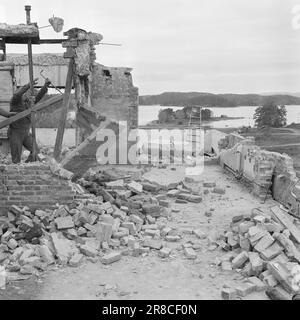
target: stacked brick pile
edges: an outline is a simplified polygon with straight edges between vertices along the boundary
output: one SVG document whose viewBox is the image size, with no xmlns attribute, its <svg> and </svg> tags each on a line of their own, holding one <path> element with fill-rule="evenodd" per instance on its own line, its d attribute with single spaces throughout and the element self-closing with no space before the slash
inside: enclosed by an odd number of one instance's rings
<svg viewBox="0 0 300 320">
<path fill-rule="evenodd" d="M 244 297 L 255 291 L 276 290 L 277 294 L 286 299 L 290 299 L 295 290 L 291 273 L 294 268 L 300 264 L 299 239 L 295 239 L 300 232 L 294 224 L 289 222 L 288 214 L 283 211 L 278 207 L 274 207 L 269 213 L 255 208 L 250 215 L 240 215 L 233 217 L 231 225 L 231 230 L 222 235 L 218 245 L 224 250 L 228 252 L 220 259 L 219 263 L 223 271 L 235 270 L 245 277 L 243 283 L 236 288 L 230 287 L 223 287 L 222 294 L 223 299 L 233 299 L 239 296 Z M 281 222 L 272 211 L 276 212 L 280 211 L 280 217 L 285 217 Z"/>
</svg>

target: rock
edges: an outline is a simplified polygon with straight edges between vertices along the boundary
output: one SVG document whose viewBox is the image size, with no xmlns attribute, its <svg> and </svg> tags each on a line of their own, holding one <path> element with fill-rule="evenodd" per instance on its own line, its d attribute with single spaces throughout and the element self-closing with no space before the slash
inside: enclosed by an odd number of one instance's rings
<svg viewBox="0 0 300 320">
<path fill-rule="evenodd" d="M 167 196 L 170 197 L 177 197 L 177 196 L 180 192 L 180 190 L 176 189 L 172 189 L 174 190 L 170 190 L 167 192 Z"/>
<path fill-rule="evenodd" d="M 11 250 L 13 250 L 18 247 L 18 243 L 15 239 L 11 238 L 8 242 L 7 245 Z"/>
<path fill-rule="evenodd" d="M 143 213 L 149 215 L 153 217 L 159 217 L 161 214 L 161 210 L 160 206 L 153 204 L 146 204 L 142 206 Z"/>
<path fill-rule="evenodd" d="M 254 247 L 255 250 L 259 252 L 261 252 L 268 248 L 268 247 L 272 245 L 272 243 L 276 240 L 268 233 L 260 239 Z"/>
<path fill-rule="evenodd" d="M 214 182 L 203 182 L 203 187 L 209 188 L 213 188 L 216 187 L 216 183 Z"/>
<path fill-rule="evenodd" d="M 143 185 L 134 181 L 133 181 L 128 184 L 127 185 L 128 188 L 132 191 L 137 194 L 141 194 L 143 191 Z"/>
<path fill-rule="evenodd" d="M 171 242 L 176 242 L 181 240 L 181 237 L 178 235 L 167 235 L 165 238 L 166 241 Z"/>
<path fill-rule="evenodd" d="M 0 266 L 0 289 L 5 290 L 6 288 L 7 276 L 4 266 Z"/>
<path fill-rule="evenodd" d="M 139 215 L 132 214 L 131 216 L 130 214 L 129 220 L 135 223 L 135 224 L 142 225 L 143 225 L 144 222 L 143 219 L 138 216 Z M 150 217 L 153 219 L 151 216 Z"/>
<path fill-rule="evenodd" d="M 198 203 L 202 202 L 202 197 L 197 195 L 191 195 L 189 199 L 189 201 L 194 203 Z"/>
<path fill-rule="evenodd" d="M 194 234 L 200 239 L 205 239 L 207 238 L 207 234 L 203 231 L 200 229 L 195 229 L 194 231 L 193 229 L 193 234 Z"/>
<path fill-rule="evenodd" d="M 122 179 L 117 180 L 108 182 L 105 183 L 106 188 L 113 189 L 124 189 L 125 187 L 124 180 Z"/>
<path fill-rule="evenodd" d="M 112 230 L 113 230 L 112 224 L 108 223 L 107 223 L 102 222 L 97 224 L 97 229 L 96 238 L 101 242 L 106 241 L 104 242 L 109 242 L 111 238 L 112 234 Z"/>
<path fill-rule="evenodd" d="M 7 231 L 2 235 L 1 240 L 2 244 L 4 242 L 8 242 L 10 238 L 11 239 L 13 236 L 13 235 L 12 231 L 9 230 Z"/>
<path fill-rule="evenodd" d="M 98 255 L 98 253 L 97 249 L 96 249 L 88 244 L 84 244 L 86 245 L 81 245 L 79 248 L 81 252 L 85 255 L 89 257 L 94 257 Z"/>
<path fill-rule="evenodd" d="M 224 195 L 226 192 L 226 190 L 222 188 L 214 188 L 212 191 L 212 192 L 217 194 Z"/>
<path fill-rule="evenodd" d="M 121 227 L 128 229 L 130 234 L 133 235 L 137 234 L 136 233 L 136 228 L 134 223 L 132 222 L 123 222 L 121 225 Z"/>
<path fill-rule="evenodd" d="M 160 187 L 152 183 L 143 182 L 142 184 L 143 188 L 143 190 L 155 193 L 156 192 L 158 192 L 160 188 L 158 188 Z"/>
<path fill-rule="evenodd" d="M 221 297 L 225 300 L 233 300 L 237 297 L 237 293 L 236 289 L 230 288 L 222 288 L 221 295 Z"/>
<path fill-rule="evenodd" d="M 184 248 L 184 252 L 185 256 L 189 259 L 196 259 L 197 257 L 197 255 L 195 251 L 193 250 L 195 249 L 189 248 Z"/>
<path fill-rule="evenodd" d="M 253 284 L 254 286 L 255 284 L 255 290 L 259 292 L 264 291 L 265 291 L 267 287 L 265 283 L 264 283 L 258 278 L 254 276 L 247 278 L 247 281 Z"/>
<path fill-rule="evenodd" d="M 160 250 L 162 247 L 162 241 L 160 240 L 149 239 L 145 239 L 143 243 L 141 244 L 145 247 L 149 247 L 153 249 Z"/>
<path fill-rule="evenodd" d="M 119 252 L 113 252 L 105 255 L 101 258 L 101 262 L 104 264 L 110 264 L 120 260 L 122 256 L 123 255 Z"/>
<path fill-rule="evenodd" d="M 70 240 L 67 239 L 60 234 L 54 232 L 50 234 L 52 243 L 55 250 L 55 253 L 60 263 L 64 265 L 68 262 L 71 257 L 77 250 L 74 246 L 74 243 Z"/>
<path fill-rule="evenodd" d="M 77 253 L 73 255 L 69 261 L 69 265 L 72 267 L 78 267 L 81 263 L 83 259 L 83 255 L 79 253 Z"/>
<path fill-rule="evenodd" d="M 210 211 L 206 211 L 205 214 L 206 217 L 211 217 L 212 216 L 212 212 Z"/>
<path fill-rule="evenodd" d="M 172 250 L 170 249 L 172 248 L 163 247 L 158 253 L 158 255 L 162 258 L 170 257 L 169 256 Z"/>
<path fill-rule="evenodd" d="M 176 203 L 182 204 L 186 204 L 189 202 L 187 201 L 182 199 L 178 199 L 178 197 L 175 202 Z"/>
<path fill-rule="evenodd" d="M 249 259 L 248 254 L 246 251 L 242 251 L 239 255 L 232 260 L 232 268 L 235 269 L 241 268 L 248 260 Z"/>
<path fill-rule="evenodd" d="M 39 254 L 43 261 L 47 263 L 47 264 L 51 264 L 55 263 L 55 260 L 53 255 L 50 249 L 45 245 L 40 245 L 39 244 L 38 249 Z"/>
<path fill-rule="evenodd" d="M 256 291 L 256 287 L 257 286 L 252 283 L 243 283 L 236 288 L 237 294 L 243 297 L 244 297 Z"/>
<path fill-rule="evenodd" d="M 87 234 L 87 230 L 83 227 L 79 227 L 77 231 L 77 235 L 79 236 L 83 236 Z"/>
<path fill-rule="evenodd" d="M 169 234 L 172 230 L 172 228 L 168 227 L 166 227 L 162 229 L 161 232 L 161 236 L 164 237 Z"/>
<path fill-rule="evenodd" d="M 31 275 L 35 273 L 35 270 L 33 266 L 31 265 L 26 265 L 22 266 L 20 270 L 20 274 L 25 275 Z"/>
<path fill-rule="evenodd" d="M 222 261 L 221 263 L 221 267 L 223 271 L 232 271 L 232 266 L 231 262 L 227 261 Z"/>
<path fill-rule="evenodd" d="M 169 208 L 171 204 L 171 202 L 167 200 L 159 200 L 159 205 L 166 208 Z"/>
<path fill-rule="evenodd" d="M 22 255 L 24 251 L 25 250 L 21 247 L 19 247 L 15 249 L 13 253 L 10 257 L 11 262 L 12 261 L 16 261 L 19 260 L 19 259 Z M 0 263 L 4 262 L 2 260 L 1 262 L 2 258 L 1 260 L 1 254 L 0 252 Z M 5 257 L 6 259 L 6 254 Z"/>
<path fill-rule="evenodd" d="M 263 262 L 258 253 L 254 252 L 249 252 L 248 255 L 250 261 L 251 267 L 255 275 L 257 275 L 257 276 L 262 272 L 263 268 Z"/>
</svg>

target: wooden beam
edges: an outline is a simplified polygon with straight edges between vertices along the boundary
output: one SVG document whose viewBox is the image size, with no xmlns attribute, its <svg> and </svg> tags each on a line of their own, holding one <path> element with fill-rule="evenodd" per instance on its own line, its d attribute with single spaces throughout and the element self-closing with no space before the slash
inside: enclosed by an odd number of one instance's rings
<svg viewBox="0 0 300 320">
<path fill-rule="evenodd" d="M 59 121 L 54 150 L 54 157 L 58 162 L 60 157 L 61 153 L 63 139 L 68 110 L 70 102 L 71 92 L 72 87 L 73 83 L 74 61 L 73 59 L 70 59 L 67 76 L 65 90 L 63 102 L 63 107 L 61 112 L 61 116 Z"/>
<path fill-rule="evenodd" d="M 40 39 L 39 42 L 39 44 L 60 44 L 67 40 L 68 39 Z"/>
<path fill-rule="evenodd" d="M 26 117 L 31 114 L 32 110 L 37 111 L 41 110 L 54 104 L 62 100 L 63 99 L 63 95 L 60 95 L 53 97 L 46 100 L 42 102 L 40 102 L 33 106 L 32 109 L 28 109 L 22 112 L 18 113 L 14 116 L 7 119 L 1 122 L 0 123 L 0 129 L 1 129 L 17 121 Z"/>
<path fill-rule="evenodd" d="M 102 130 L 108 127 L 111 122 L 111 120 L 107 119 L 105 121 L 101 122 L 100 126 L 92 132 L 92 134 L 85 139 L 78 147 L 69 153 L 68 154 L 60 163 L 63 168 L 71 159 L 80 154 L 80 150 L 81 150 L 91 143 L 91 141 L 97 137 L 97 133 L 101 130 Z"/>
</svg>

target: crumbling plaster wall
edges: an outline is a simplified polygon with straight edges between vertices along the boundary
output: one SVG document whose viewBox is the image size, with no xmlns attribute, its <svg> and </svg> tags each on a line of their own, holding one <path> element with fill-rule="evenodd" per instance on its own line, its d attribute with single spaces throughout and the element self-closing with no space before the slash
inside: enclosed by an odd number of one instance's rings
<svg viewBox="0 0 300 320">
<path fill-rule="evenodd" d="M 293 167 L 293 161 L 288 155 L 275 152 L 266 151 L 255 145 L 253 139 L 247 139 L 235 134 L 229 134 L 225 139 L 221 139 L 219 144 L 223 149 L 220 154 L 220 162 L 221 166 L 229 168 L 241 177 L 242 177 L 252 184 L 253 193 L 263 200 L 268 196 L 268 192 L 272 191 L 273 198 L 292 210 L 295 214 L 300 216 L 299 206 L 300 196 L 300 184 Z"/>
<path fill-rule="evenodd" d="M 219 141 L 227 136 L 226 135 L 226 134 L 220 131 L 213 129 L 209 130 L 208 129 L 205 133 L 204 140 L 204 151 L 209 153 L 213 151 L 217 154 L 215 155 L 219 155 L 221 150 L 219 146 Z"/>
<path fill-rule="evenodd" d="M 91 87 L 91 100 L 92 108 L 94 108 L 102 115 L 114 121 L 128 121 L 128 127 L 132 128 L 138 126 L 138 88 L 134 87 L 130 68 L 124 68 L 106 67 L 97 63 L 93 68 Z"/>
</svg>

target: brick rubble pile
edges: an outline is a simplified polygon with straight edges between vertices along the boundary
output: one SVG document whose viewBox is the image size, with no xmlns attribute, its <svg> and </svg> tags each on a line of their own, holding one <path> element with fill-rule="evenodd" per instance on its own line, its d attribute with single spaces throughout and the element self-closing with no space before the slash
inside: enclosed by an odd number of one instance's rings
<svg viewBox="0 0 300 320">
<path fill-rule="evenodd" d="M 168 222 L 171 212 L 170 206 L 171 198 L 180 204 L 189 202 L 198 203 L 202 201 L 202 197 L 198 193 L 185 188 L 183 183 L 176 186 L 172 185 L 168 190 L 162 190 L 159 185 L 145 181 L 138 182 L 129 178 L 115 179 L 111 181 L 107 179 L 100 179 L 98 175 L 89 180 L 81 179 L 77 182 L 95 195 L 83 193 L 84 189 L 77 184 L 77 188 L 82 193 L 70 205 L 61 205 L 57 204 L 56 209 L 33 210 L 28 207 L 20 207 L 13 205 L 7 210 L 7 214 L 0 217 L 0 265 L 5 268 L 6 273 L 0 272 L 2 283 L 5 276 L 9 280 L 24 278 L 44 272 L 52 265 L 68 265 L 72 267 L 77 267 L 85 260 L 100 261 L 104 264 L 109 264 L 120 260 L 123 255 L 139 256 L 148 254 L 152 250 L 156 251 L 159 257 L 168 258 L 172 251 L 167 242 L 176 242 L 182 240 L 182 234 L 175 229 L 168 226 Z M 193 247 L 187 246 L 182 250 L 187 259 L 196 259 L 197 255 Z M 224 190 L 212 190 L 218 193 Z M 215 187 L 214 183 L 209 187 Z"/>
<path fill-rule="evenodd" d="M 274 207 L 270 212 L 263 211 L 259 209 L 253 209 L 251 214 L 247 215 L 237 215 L 232 219 L 231 230 L 226 232 L 220 237 L 218 245 L 227 252 L 218 262 L 223 271 L 237 270 L 244 278 L 243 282 L 239 286 L 235 287 L 224 286 L 221 293 L 223 299 L 234 299 L 239 296 L 244 297 L 256 291 L 272 292 L 276 292 L 277 298 L 286 300 L 290 300 L 297 289 L 294 282 L 293 276 L 293 270 L 299 268 L 300 258 L 299 244 L 294 237 L 300 232 L 293 223 L 289 224 L 289 228 L 278 220 L 272 211 L 277 212 L 282 210 L 278 207 Z M 289 216 L 285 212 L 284 215 Z"/>
</svg>

